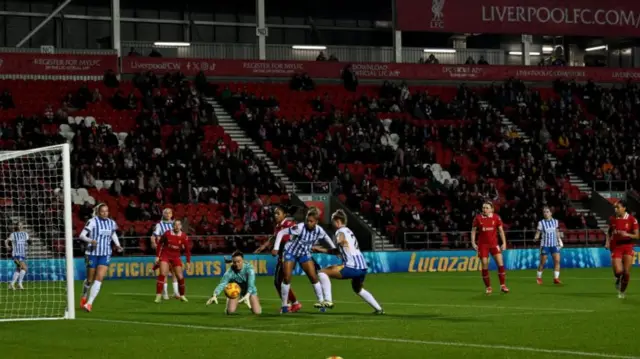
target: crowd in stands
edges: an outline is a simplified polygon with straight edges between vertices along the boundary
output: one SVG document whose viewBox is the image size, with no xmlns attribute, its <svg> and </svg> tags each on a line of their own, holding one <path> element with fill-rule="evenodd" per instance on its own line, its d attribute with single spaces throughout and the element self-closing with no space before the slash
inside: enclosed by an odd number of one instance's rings
<svg viewBox="0 0 640 359">
<path fill-rule="evenodd" d="M 387 234 L 407 232 L 469 231 L 474 214 L 485 200 L 497 201 L 502 215 L 510 230 L 534 230 L 543 205 L 554 207 L 555 216 L 571 229 L 598 228 L 594 217 L 590 215 L 585 218 L 570 210 L 570 200 L 562 189 L 568 167 L 552 164 L 548 159 L 548 150 L 544 143 L 524 141 L 510 127 L 502 125 L 499 109 L 525 100 L 511 82 L 482 91 L 475 91 L 462 85 L 448 101 L 430 93 L 428 87 L 412 92 L 406 84 L 397 85 L 387 82 L 374 93 L 364 91 L 355 96 L 348 109 L 337 107 L 332 93 L 315 91 L 320 95 L 306 102 L 311 115 L 300 118 L 286 118 L 282 116 L 279 101 L 273 98 L 266 102 L 241 89 L 237 91 L 227 88 L 222 91 L 221 100 L 228 110 L 237 114 L 238 122 L 262 145 L 279 150 L 272 152 L 294 181 L 314 181 L 330 183 L 334 193 L 344 195 L 346 203 L 353 209 L 366 212 L 378 229 Z M 436 163 L 437 152 L 434 147 L 435 142 L 443 145 L 454 154 L 445 166 L 451 177 L 443 182 L 437 180 L 426 164 Z M 395 180 L 400 194 L 411 194 L 418 199 L 414 204 L 395 202 L 391 192 L 381 193 L 380 182 Z M 345 164 L 365 166 L 364 172 L 355 174 Z M 393 113 L 408 115 L 412 120 L 401 117 L 391 120 Z M 529 96 L 525 101 L 536 102 L 535 96 Z"/>
<path fill-rule="evenodd" d="M 270 173 L 269 166 L 248 148 L 238 148 L 219 127 L 212 108 L 204 97 L 215 94 L 246 130 L 296 182 L 315 182 L 317 187 L 341 198 L 349 207 L 366 215 L 376 228 L 402 245 L 406 232 L 458 232 L 470 230 L 472 219 L 484 200 L 493 200 L 509 230 L 534 230 L 542 206 L 549 206 L 568 229 L 597 228 L 595 218 L 576 214 L 564 188 L 569 169 L 592 179 L 621 179 L 637 183 L 636 157 L 621 154 L 635 153 L 637 126 L 631 119 L 637 108 L 638 90 L 633 86 L 608 91 L 594 84 L 555 83 L 555 95 L 548 98 L 514 79 L 479 90 L 462 85 L 457 88 L 415 87 L 387 82 L 380 86 L 360 86 L 355 78 L 344 82 L 345 93 L 335 86 L 317 85 L 305 74 L 294 76 L 289 91 L 309 93 L 299 105 L 303 110 L 300 116 L 292 116 L 278 98 L 241 85 L 214 87 L 202 73 L 191 83 L 180 72 L 159 77 L 149 71 L 121 84 L 113 74 L 106 74 L 103 85 L 85 84 L 48 105 L 42 115 L 23 117 L 1 124 L 0 136 L 16 150 L 66 142 L 60 133 L 43 130 L 41 124 L 67 124 L 67 117 L 105 103 L 117 113 L 133 114 L 134 120 L 124 137 L 114 131 L 108 120 L 68 124 L 72 132 L 72 187 L 100 189 L 98 183 L 111 183 L 106 189 L 113 198 L 124 197 L 129 201 L 120 214 L 129 225 L 122 231 L 140 236 L 152 228 L 139 229 L 134 222 L 158 220 L 165 205 L 212 205 L 216 210 L 192 221 L 190 228 L 200 235 L 226 235 L 228 246 L 250 250 L 256 243 L 238 236 L 272 232 L 271 201 L 274 196 L 282 198 L 286 191 L 284 183 Z M 524 140 L 510 127 L 503 124 L 502 111 L 509 113 L 512 119 L 535 135 L 533 141 Z M 19 107 L 7 89 L 0 97 L 2 109 Z M 77 214 L 82 221 L 90 215 L 91 204 L 84 204 Z M 209 251 L 207 241 L 198 241 L 195 250 Z M 549 160 L 550 152 L 560 156 L 558 164 Z M 454 246 L 468 247 L 468 241 L 455 241 Z"/>
<path fill-rule="evenodd" d="M 108 73 L 102 83 L 80 84 L 75 92 L 61 93 L 58 102 L 47 105 L 42 115 L 22 116 L 1 122 L 0 136 L 4 148 L 20 150 L 62 143 L 68 141 L 57 129 L 64 124 L 72 134 L 71 173 L 72 188 L 100 189 L 104 183 L 110 183 L 109 187 L 97 192 L 97 201 L 106 196 L 129 199 L 129 205 L 124 208 L 111 208 L 112 215 L 118 217 L 125 233 L 146 236 L 152 228 L 150 224 L 142 228 L 134 224 L 143 221 L 158 221 L 165 206 L 194 205 L 200 204 L 215 210 L 196 218 L 191 217 L 191 230 L 199 235 L 224 235 L 230 247 L 251 250 L 255 245 L 254 241 L 239 240 L 239 235 L 272 233 L 272 196 L 279 202 L 286 192 L 281 179 L 275 178 L 264 161 L 257 158 L 249 148 L 240 148 L 217 126 L 214 111 L 203 95 L 212 89 L 203 74 L 192 83 L 185 80 L 182 74 L 168 74 L 159 79 L 153 73 L 137 74 L 132 83 L 114 84 Z M 80 123 L 68 121 L 68 117 L 86 113 L 89 106 L 106 106 L 113 109 L 108 115 L 95 121 L 89 115 Z M 109 119 L 127 115 L 133 118 L 126 133 L 116 133 Z M 22 108 L 7 89 L 0 97 L 2 108 Z M 78 208 L 78 223 L 83 223 L 92 212 L 93 204 L 86 203 Z M 195 250 L 207 246 L 206 241 L 197 243 Z M 52 124 L 51 133 L 44 129 L 43 124 Z"/>
</svg>

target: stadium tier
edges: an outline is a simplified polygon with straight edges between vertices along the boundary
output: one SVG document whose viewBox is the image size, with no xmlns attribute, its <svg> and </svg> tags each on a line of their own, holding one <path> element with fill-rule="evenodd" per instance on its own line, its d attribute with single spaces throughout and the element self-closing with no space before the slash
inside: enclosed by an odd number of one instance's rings
<svg viewBox="0 0 640 359">
<path fill-rule="evenodd" d="M 74 233 L 79 233 L 98 202 L 109 204 L 112 215 L 126 235 L 140 238 L 139 243 L 126 243 L 142 252 L 149 252 L 148 235 L 159 218 L 164 207 L 173 207 L 178 218 L 186 218 L 199 235 L 263 234 L 272 232 L 271 210 L 264 207 L 289 200 L 282 182 L 270 174 L 269 168 L 248 149 L 240 149 L 216 122 L 209 105 L 189 83 L 178 87 L 179 79 L 174 83 L 164 81 L 165 88 L 134 86 L 133 82 L 123 82 L 116 88 L 107 87 L 101 82 L 47 81 L 2 81 L 5 91 L 1 98 L 0 120 L 2 128 L 0 147 L 4 150 L 20 150 L 67 142 L 73 145 L 71 157 L 74 212 Z M 227 252 L 231 249 L 223 236 L 196 241 L 196 252 Z M 151 98 L 143 96 L 141 90 L 154 92 Z M 256 245 L 251 240 L 246 249 Z M 264 236 L 257 236 L 257 241 L 265 240 Z"/>
<path fill-rule="evenodd" d="M 335 194 L 351 208 L 364 214 L 384 233 L 396 238 L 396 243 L 401 244 L 403 232 L 453 232 L 470 230 L 473 212 L 488 198 L 495 201 L 509 229 L 535 229 L 537 215 L 545 205 L 555 208 L 556 217 L 569 229 L 593 228 L 591 239 L 601 242 L 604 238 L 590 214 L 586 219 L 572 208 L 572 201 L 578 201 L 587 195 L 569 182 L 566 168 L 549 161 L 549 148 L 521 136 L 501 115 L 527 103 L 509 82 L 488 88 L 476 88 L 444 86 L 409 86 L 386 82 L 382 86 L 362 85 L 355 91 L 349 91 L 340 85 L 314 85 L 311 80 L 294 79 L 291 84 L 229 83 L 219 85 L 218 99 L 252 137 L 297 181 L 319 181 L 331 183 Z M 556 95 L 553 89 L 539 88 L 527 99 L 532 103 L 554 99 Z M 584 241 L 584 234 L 567 237 L 568 244 Z M 449 247 L 447 237 L 437 244 Z M 462 241 L 456 245 L 466 246 L 469 242 Z"/>
</svg>

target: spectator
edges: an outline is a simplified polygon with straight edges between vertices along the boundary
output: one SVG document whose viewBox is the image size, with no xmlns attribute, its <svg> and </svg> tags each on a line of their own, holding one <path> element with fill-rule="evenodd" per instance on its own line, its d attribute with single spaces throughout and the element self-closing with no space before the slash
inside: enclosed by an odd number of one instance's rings
<svg viewBox="0 0 640 359">
<path fill-rule="evenodd" d="M 153 47 L 149 55 L 149 57 L 162 57 L 162 54 L 156 49 L 158 48 Z"/>
<path fill-rule="evenodd" d="M 55 120 L 55 115 L 54 113 L 51 105 L 47 105 L 43 114 L 46 121 L 46 122 L 51 123 L 53 123 Z"/>
<path fill-rule="evenodd" d="M 92 94 L 92 98 L 91 102 L 94 103 L 98 103 L 102 101 L 102 94 L 101 94 L 99 89 L 97 88 L 95 88 Z"/>
<path fill-rule="evenodd" d="M 475 65 L 476 63 L 474 59 L 472 58 L 474 57 L 469 56 L 466 61 L 465 64 L 468 65 Z"/>
<path fill-rule="evenodd" d="M 339 60 L 335 54 L 331 54 L 328 60 L 328 61 L 333 62 L 339 62 Z"/>
<path fill-rule="evenodd" d="M 316 58 L 316 61 L 326 61 L 327 59 L 323 51 L 320 51 L 320 52 Z"/>
<path fill-rule="evenodd" d="M 111 88 L 118 88 L 119 86 L 119 81 L 114 71 L 110 69 L 105 72 L 103 79 L 103 82 L 106 87 Z"/>
<path fill-rule="evenodd" d="M 137 221 L 141 219 L 141 210 L 139 209 L 134 201 L 129 201 L 129 203 L 125 211 L 125 218 L 129 221 Z"/>
<path fill-rule="evenodd" d="M 357 88 L 358 84 L 358 79 L 353 69 L 351 64 L 348 64 L 343 70 L 342 75 L 342 79 L 345 89 L 352 92 L 355 92 Z"/>
<path fill-rule="evenodd" d="M 128 55 L 129 56 L 141 56 L 135 49 L 134 47 L 131 47 L 129 52 Z"/>
<path fill-rule="evenodd" d="M 480 56 L 480 58 L 477 63 L 479 65 L 489 65 L 488 61 L 483 57 L 485 56 Z"/>
<path fill-rule="evenodd" d="M 428 58 L 425 60 L 425 64 L 439 64 L 439 60 L 436 58 L 434 54 L 430 54 Z"/>
<path fill-rule="evenodd" d="M 15 108 L 15 104 L 12 96 L 10 91 L 5 89 L 1 96 L 0 97 L 0 109 L 11 109 Z"/>
</svg>

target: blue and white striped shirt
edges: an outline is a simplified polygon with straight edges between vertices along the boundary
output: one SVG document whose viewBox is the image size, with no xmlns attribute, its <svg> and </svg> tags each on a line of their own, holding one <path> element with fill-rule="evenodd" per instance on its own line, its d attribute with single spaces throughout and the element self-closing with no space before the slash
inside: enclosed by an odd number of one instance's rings
<svg viewBox="0 0 640 359">
<path fill-rule="evenodd" d="M 558 236 L 558 232 L 559 224 L 558 220 L 552 218 L 550 219 L 544 219 L 539 221 L 537 230 L 541 233 L 541 247 L 556 247 L 560 246 L 560 242 Z"/>
<path fill-rule="evenodd" d="M 162 221 L 156 224 L 155 228 L 154 229 L 153 235 L 159 237 L 163 236 L 165 232 L 172 230 L 174 223 L 172 219 L 171 221 Z"/>
<path fill-rule="evenodd" d="M 115 221 L 109 218 L 105 219 L 98 217 L 94 217 L 88 221 L 83 230 L 88 238 L 97 242 L 95 246 L 90 244 L 87 249 L 87 254 L 95 256 L 112 256 L 112 250 L 111 243 L 118 227 Z"/>
<path fill-rule="evenodd" d="M 9 239 L 12 243 L 12 257 L 26 257 L 28 244 L 29 236 L 26 232 L 20 232 L 15 232 L 11 233 Z"/>
<path fill-rule="evenodd" d="M 305 223 L 300 223 L 295 226 L 285 229 L 279 233 L 288 232 L 293 237 L 285 244 L 285 251 L 290 254 L 296 257 L 301 257 L 310 255 L 312 251 L 312 247 L 322 238 L 332 249 L 335 249 L 335 245 L 331 239 L 321 226 L 317 226 L 312 230 L 307 229 Z"/>
<path fill-rule="evenodd" d="M 346 240 L 346 245 L 339 245 L 339 247 L 344 266 L 348 268 L 359 270 L 366 270 L 368 267 L 365 259 L 359 248 L 358 242 L 354 234 L 350 229 L 346 227 L 342 227 L 336 231 L 336 241 L 338 241 L 341 233 L 344 237 L 345 242 Z"/>
</svg>

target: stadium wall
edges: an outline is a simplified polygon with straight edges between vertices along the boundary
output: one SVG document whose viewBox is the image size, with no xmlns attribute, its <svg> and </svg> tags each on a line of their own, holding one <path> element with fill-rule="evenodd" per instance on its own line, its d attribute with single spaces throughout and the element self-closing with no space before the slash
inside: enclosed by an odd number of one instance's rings
<svg viewBox="0 0 640 359">
<path fill-rule="evenodd" d="M 370 273 L 391 273 L 462 272 L 478 271 L 480 265 L 475 251 L 417 251 L 395 252 L 364 252 L 368 261 Z M 603 248 L 567 248 L 562 251 L 562 268 L 589 268 L 608 267 L 611 263 L 609 251 Z M 108 276 L 113 279 L 149 278 L 155 276 L 152 269 L 154 257 L 116 257 L 111 260 Z M 27 261 L 30 267 L 26 280 L 31 281 L 46 280 L 51 281 L 62 280 L 65 274 L 63 260 L 55 259 L 36 259 Z M 188 276 L 197 277 L 214 277 L 221 276 L 227 268 L 223 256 L 195 256 Z M 537 269 L 539 253 L 538 249 L 524 249 L 522 250 L 509 250 L 504 253 L 507 270 Z M 253 263 L 257 275 L 273 275 L 276 259 L 270 255 L 247 255 L 245 259 Z M 0 260 L 0 282 L 10 281 L 15 266 L 11 260 Z M 341 263 L 338 258 L 330 255 L 318 254 L 313 256 L 321 267 Z M 83 258 L 75 258 L 75 280 L 83 280 L 86 274 Z M 637 247 L 633 266 L 640 266 L 640 247 Z M 497 269 L 492 261 L 490 269 Z M 296 274 L 302 274 L 298 267 Z M 548 261 L 547 266 L 552 266 Z"/>
</svg>

